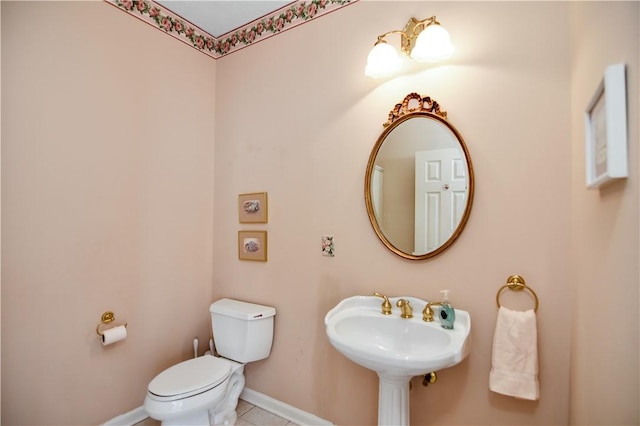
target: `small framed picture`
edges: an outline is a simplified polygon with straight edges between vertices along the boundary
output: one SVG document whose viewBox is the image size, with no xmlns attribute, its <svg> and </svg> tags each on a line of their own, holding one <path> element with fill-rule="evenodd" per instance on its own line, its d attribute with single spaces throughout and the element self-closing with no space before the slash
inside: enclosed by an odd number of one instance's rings
<svg viewBox="0 0 640 426">
<path fill-rule="evenodd" d="M 606 68 L 604 76 L 586 109 L 585 116 L 586 186 L 590 189 L 598 188 L 612 180 L 627 177 L 627 120 L 625 64 L 614 64 Z"/>
<path fill-rule="evenodd" d="M 238 255 L 240 260 L 245 260 L 260 261 L 267 262 L 267 231 L 238 231 Z"/>
<path fill-rule="evenodd" d="M 257 193 L 240 194 L 238 197 L 239 223 L 268 223 L 268 215 L 267 192 L 261 192 Z"/>
</svg>

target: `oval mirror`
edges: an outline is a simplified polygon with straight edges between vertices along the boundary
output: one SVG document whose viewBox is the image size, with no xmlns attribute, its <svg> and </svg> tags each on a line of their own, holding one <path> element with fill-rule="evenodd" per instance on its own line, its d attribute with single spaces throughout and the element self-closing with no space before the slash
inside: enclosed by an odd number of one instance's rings
<svg viewBox="0 0 640 426">
<path fill-rule="evenodd" d="M 365 202 L 369 218 L 375 232 L 385 246 L 400 257 L 415 260 L 426 259 L 440 254 L 452 244 L 461 233 L 469 217 L 473 201 L 474 181 L 472 162 L 467 148 L 461 135 L 453 125 L 447 121 L 446 112 L 440 110 L 439 104 L 429 97 L 422 97 L 416 93 L 411 93 L 389 113 L 389 118 L 369 157 L 365 178 Z"/>
</svg>

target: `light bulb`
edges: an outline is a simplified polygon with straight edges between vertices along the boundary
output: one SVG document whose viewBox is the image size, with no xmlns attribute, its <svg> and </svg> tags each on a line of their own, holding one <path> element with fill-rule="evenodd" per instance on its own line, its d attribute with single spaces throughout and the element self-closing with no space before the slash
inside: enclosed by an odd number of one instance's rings
<svg viewBox="0 0 640 426">
<path fill-rule="evenodd" d="M 435 62 L 450 57 L 454 50 L 449 34 L 444 28 L 437 24 L 431 24 L 426 27 L 419 35 L 410 56 L 415 60 L 419 62 Z"/>
<path fill-rule="evenodd" d="M 382 40 L 374 45 L 368 56 L 367 63 L 365 70 L 365 75 L 374 78 L 378 78 L 388 76 L 392 74 L 400 68 L 403 62 L 396 49 Z"/>
</svg>

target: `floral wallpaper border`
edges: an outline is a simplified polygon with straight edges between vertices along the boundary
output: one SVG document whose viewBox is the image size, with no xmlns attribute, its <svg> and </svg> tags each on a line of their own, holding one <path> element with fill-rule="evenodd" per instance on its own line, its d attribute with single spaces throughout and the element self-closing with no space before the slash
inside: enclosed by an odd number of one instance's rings
<svg viewBox="0 0 640 426">
<path fill-rule="evenodd" d="M 200 29 L 196 26 L 152 0 L 103 0 L 204 53 L 216 59 L 294 27 L 350 4 L 359 0 L 298 0 L 244 26 L 221 36 L 217 38 Z"/>
</svg>

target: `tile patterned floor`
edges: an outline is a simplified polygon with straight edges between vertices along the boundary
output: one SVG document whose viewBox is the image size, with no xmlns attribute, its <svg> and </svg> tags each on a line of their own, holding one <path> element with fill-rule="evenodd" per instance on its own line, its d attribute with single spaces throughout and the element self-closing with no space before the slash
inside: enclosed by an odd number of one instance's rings
<svg viewBox="0 0 640 426">
<path fill-rule="evenodd" d="M 237 408 L 238 419 L 236 423 L 237 426 L 298 426 L 287 420 L 245 401 L 240 398 Z M 143 421 L 136 424 L 135 426 L 159 426 L 161 422 L 150 418 L 148 418 Z"/>
</svg>

